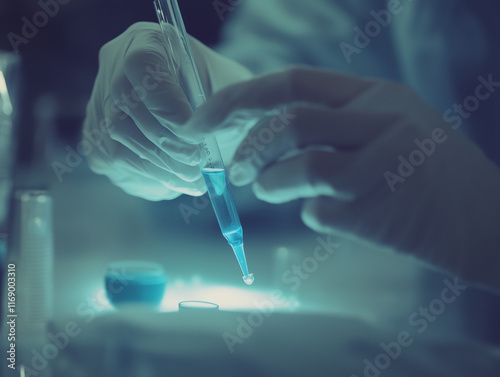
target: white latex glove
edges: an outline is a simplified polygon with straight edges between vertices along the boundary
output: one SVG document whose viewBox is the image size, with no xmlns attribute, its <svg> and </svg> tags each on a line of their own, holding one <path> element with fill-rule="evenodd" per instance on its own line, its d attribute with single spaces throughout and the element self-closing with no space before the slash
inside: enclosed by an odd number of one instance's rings
<svg viewBox="0 0 500 377">
<path fill-rule="evenodd" d="M 238 186 L 253 182 L 253 190 L 257 197 L 270 203 L 281 203 L 305 197 L 302 213 L 303 222 L 316 231 L 359 238 L 409 253 L 435 265 L 453 272 L 472 282 L 481 283 L 500 290 L 500 171 L 476 146 L 444 122 L 442 116 L 426 104 L 408 87 L 392 82 L 361 79 L 320 70 L 295 68 L 227 87 L 204 104 L 185 127 L 198 135 L 214 131 L 212 125 L 225 128 L 234 114 L 259 111 L 271 114 L 273 109 L 286 107 L 254 128 L 240 146 L 230 169 L 231 180 Z M 401 158 L 413 161 L 420 166 L 407 166 L 398 172 Z M 425 153 L 416 145 L 423 143 L 428 146 Z"/>
<path fill-rule="evenodd" d="M 119 36 L 102 47 L 99 54 L 99 70 L 88 106 L 83 133 L 85 139 L 97 146 L 87 158 L 92 171 L 108 176 L 112 182 L 130 194 L 151 200 L 172 199 L 182 194 L 201 195 L 206 191 L 199 166 L 201 152 L 196 145 L 187 143 L 177 132 L 193 113 L 183 91 L 179 85 L 178 68 L 170 65 L 159 24 L 142 22 L 133 25 Z M 227 85 L 250 77 L 249 71 L 240 65 L 219 55 L 192 37 L 191 44 L 207 96 Z M 234 149 L 234 145 L 221 144 L 222 153 Z M 234 134 L 230 143 L 234 144 Z M 174 57 L 174 63 L 179 59 Z M 240 140 L 245 136 L 240 134 Z"/>
</svg>

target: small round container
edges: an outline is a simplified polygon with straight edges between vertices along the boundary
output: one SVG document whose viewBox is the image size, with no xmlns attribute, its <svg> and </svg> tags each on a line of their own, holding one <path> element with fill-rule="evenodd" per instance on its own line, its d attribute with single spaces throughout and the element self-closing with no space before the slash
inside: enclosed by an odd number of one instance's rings
<svg viewBox="0 0 500 377">
<path fill-rule="evenodd" d="M 217 311 L 219 310 L 219 306 L 217 304 L 209 302 L 201 301 L 183 301 L 179 303 L 179 311 Z"/>
<path fill-rule="evenodd" d="M 127 261 L 118 261 L 107 264 L 105 279 L 105 290 L 110 303 L 117 307 L 124 304 L 138 303 L 154 307 L 158 307 L 162 300 L 166 289 L 167 279 L 164 269 L 160 264 L 154 262 L 129 260 Z"/>
</svg>

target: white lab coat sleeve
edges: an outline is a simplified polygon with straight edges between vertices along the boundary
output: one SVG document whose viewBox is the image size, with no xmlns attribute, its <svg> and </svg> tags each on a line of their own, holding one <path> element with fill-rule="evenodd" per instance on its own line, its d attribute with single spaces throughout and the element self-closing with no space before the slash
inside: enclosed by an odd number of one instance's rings
<svg viewBox="0 0 500 377">
<path fill-rule="evenodd" d="M 356 27 L 362 30 L 374 19 L 373 14 L 387 9 L 386 0 L 318 0 L 314 1 L 294 0 L 247 0 L 225 13 L 220 12 L 221 18 L 227 17 L 218 51 L 246 66 L 256 74 L 264 73 L 291 65 L 303 64 L 332 69 L 359 75 L 392 79 L 398 79 L 398 67 L 392 43 L 390 25 L 381 26 L 378 35 L 365 41 L 366 47 L 358 48 L 364 44 L 355 43 Z M 350 54 L 345 51 L 357 51 Z"/>
</svg>

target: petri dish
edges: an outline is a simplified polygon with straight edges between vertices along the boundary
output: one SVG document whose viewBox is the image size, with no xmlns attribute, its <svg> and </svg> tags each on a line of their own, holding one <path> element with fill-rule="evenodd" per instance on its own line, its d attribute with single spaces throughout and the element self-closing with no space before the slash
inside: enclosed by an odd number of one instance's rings
<svg viewBox="0 0 500 377">
<path fill-rule="evenodd" d="M 179 311 L 215 311 L 219 310 L 219 305 L 218 305 L 214 303 L 203 301 L 181 301 L 183 302 L 179 302 Z"/>
<path fill-rule="evenodd" d="M 117 307 L 124 304 L 138 303 L 156 307 L 160 305 L 164 295 L 167 283 L 167 277 L 162 266 L 155 262 L 138 260 L 113 261 L 107 265 L 105 279 L 105 290 L 110 303 Z"/>
</svg>

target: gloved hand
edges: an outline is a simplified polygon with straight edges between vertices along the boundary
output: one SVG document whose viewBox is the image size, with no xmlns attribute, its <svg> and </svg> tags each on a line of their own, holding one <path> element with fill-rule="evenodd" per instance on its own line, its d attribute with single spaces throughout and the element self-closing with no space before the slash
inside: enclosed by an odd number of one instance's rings
<svg viewBox="0 0 500 377">
<path fill-rule="evenodd" d="M 196 144 L 186 142 L 181 135 L 182 125 L 191 117 L 192 111 L 185 94 L 179 84 L 178 70 L 182 68 L 170 65 L 159 24 L 140 22 L 131 26 L 122 34 L 102 47 L 99 54 L 99 70 L 88 106 L 83 133 L 85 139 L 92 139 L 97 146 L 87 158 L 92 171 L 108 176 L 112 182 L 130 194 L 151 200 L 172 199 L 182 194 L 201 195 L 206 190 L 198 164 L 201 158 L 199 149 Z M 190 41 L 207 96 L 227 85 L 250 77 L 249 71 L 240 65 L 219 55 L 192 37 Z M 241 132 L 230 137 L 232 143 L 220 144 L 221 151 L 227 154 L 234 150 L 234 141 L 245 137 Z M 178 58 L 174 57 L 171 61 L 178 62 Z"/>
<path fill-rule="evenodd" d="M 222 128 L 229 126 L 227 120 L 239 112 L 259 111 L 270 115 L 254 128 L 240 145 L 229 170 L 232 182 L 238 186 L 253 182 L 253 191 L 257 197 L 271 203 L 281 203 L 305 197 L 302 213 L 303 222 L 316 231 L 365 240 L 411 254 L 434 265 L 451 271 L 470 281 L 494 287 L 500 292 L 500 171 L 477 147 L 443 120 L 442 116 L 426 104 L 408 87 L 392 82 L 362 79 L 314 69 L 294 68 L 235 85 L 221 91 L 204 104 L 186 125 L 186 129 L 198 135 L 214 131 L 212 125 Z"/>
</svg>

